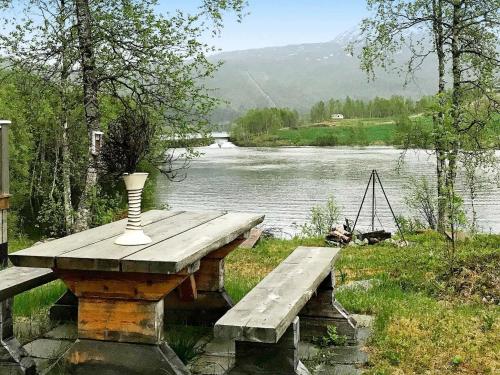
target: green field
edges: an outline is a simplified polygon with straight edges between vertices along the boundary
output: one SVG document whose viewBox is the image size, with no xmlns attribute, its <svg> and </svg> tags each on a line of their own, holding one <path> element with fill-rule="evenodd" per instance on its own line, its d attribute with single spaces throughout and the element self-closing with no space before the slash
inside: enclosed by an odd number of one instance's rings
<svg viewBox="0 0 500 375">
<path fill-rule="evenodd" d="M 235 143 L 240 146 L 261 146 L 265 147 L 282 146 L 351 146 L 358 145 L 362 146 L 371 145 L 393 145 L 397 126 L 395 121 L 391 119 L 347 119 L 341 121 L 304 126 L 294 129 L 281 129 L 268 134 L 252 137 L 246 140 L 236 140 Z"/>
</svg>

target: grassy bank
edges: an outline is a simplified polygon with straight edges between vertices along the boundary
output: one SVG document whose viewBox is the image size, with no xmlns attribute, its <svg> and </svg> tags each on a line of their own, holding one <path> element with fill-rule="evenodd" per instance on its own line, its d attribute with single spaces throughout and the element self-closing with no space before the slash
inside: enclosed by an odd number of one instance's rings
<svg viewBox="0 0 500 375">
<path fill-rule="evenodd" d="M 285 146 L 345 146 L 388 145 L 393 145 L 395 142 L 395 135 L 397 127 L 396 122 L 392 119 L 344 119 L 346 120 L 327 122 L 299 127 L 295 129 L 280 129 L 267 134 L 239 139 L 235 141 L 237 145 L 251 147 L 260 146 L 264 147 Z"/>
<path fill-rule="evenodd" d="M 435 233 L 411 237 L 412 246 L 403 249 L 390 244 L 367 247 L 346 247 L 336 265 L 337 283 L 346 283 L 362 279 L 377 279 L 376 287 L 368 291 L 357 290 L 338 293 L 337 298 L 350 312 L 376 315 L 375 332 L 367 348 L 370 354 L 369 374 L 496 374 L 500 369 L 500 321 L 498 271 L 500 236 L 480 236 L 458 246 L 458 265 L 452 274 L 448 273 L 441 250 L 445 245 Z M 237 250 L 227 259 L 227 290 L 237 301 L 298 245 L 323 246 L 322 240 L 315 239 L 289 240 L 265 240 L 253 250 Z"/>
</svg>

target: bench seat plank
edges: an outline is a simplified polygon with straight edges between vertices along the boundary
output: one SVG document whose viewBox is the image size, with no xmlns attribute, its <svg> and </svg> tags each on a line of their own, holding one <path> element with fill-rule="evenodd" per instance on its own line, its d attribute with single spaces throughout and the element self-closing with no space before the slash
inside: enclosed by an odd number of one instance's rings
<svg viewBox="0 0 500 375">
<path fill-rule="evenodd" d="M 0 271 L 0 301 L 13 297 L 18 294 L 45 284 L 56 279 L 56 275 L 49 269 L 22 267 L 12 267 Z"/>
<path fill-rule="evenodd" d="M 313 247 L 298 247 L 293 253 L 265 278 L 236 305 L 217 322 L 214 330 L 215 336 L 242 341 L 266 343 L 277 343 L 292 322 L 313 295 L 321 283 L 332 271 L 332 264 L 340 252 L 338 248 Z"/>
<path fill-rule="evenodd" d="M 45 268 L 54 268 L 56 257 L 71 251 L 94 244 L 107 239 L 120 235 L 123 231 L 127 223 L 127 219 L 123 219 L 118 221 L 77 233 L 22 250 L 16 252 L 9 255 L 11 262 L 17 266 L 27 266 Z M 143 225 L 147 227 L 152 224 L 173 216 L 179 215 L 182 211 L 151 210 L 142 214 Z"/>
</svg>

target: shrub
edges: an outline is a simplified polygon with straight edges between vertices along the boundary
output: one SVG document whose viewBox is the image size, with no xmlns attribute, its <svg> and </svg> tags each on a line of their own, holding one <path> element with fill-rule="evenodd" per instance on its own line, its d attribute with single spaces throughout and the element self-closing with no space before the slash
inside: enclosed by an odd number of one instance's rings
<svg viewBox="0 0 500 375">
<path fill-rule="evenodd" d="M 339 144 L 339 140 L 338 137 L 332 134 L 328 134 L 317 137 L 312 143 L 313 146 L 335 146 Z"/>
<path fill-rule="evenodd" d="M 335 326 L 329 325 L 327 328 L 327 332 L 325 336 L 319 337 L 314 337 L 312 341 L 315 344 L 323 348 L 331 346 L 341 346 L 346 344 L 347 339 L 345 335 L 339 335 Z"/>
<path fill-rule="evenodd" d="M 310 223 L 307 223 L 302 226 L 302 234 L 307 237 L 317 237 L 324 236 L 329 233 L 334 224 L 337 222 L 340 215 L 340 209 L 335 200 L 333 196 L 330 196 L 327 201 L 326 206 L 314 206 L 311 210 L 311 214 Z"/>
<path fill-rule="evenodd" d="M 420 219 L 424 219 L 430 229 L 436 229 L 437 225 L 437 195 L 434 188 L 430 184 L 426 177 L 419 178 L 421 179 L 411 178 L 407 185 L 408 193 L 404 198 L 405 204 L 420 218 L 419 219 L 413 219 L 420 224 Z"/>
</svg>

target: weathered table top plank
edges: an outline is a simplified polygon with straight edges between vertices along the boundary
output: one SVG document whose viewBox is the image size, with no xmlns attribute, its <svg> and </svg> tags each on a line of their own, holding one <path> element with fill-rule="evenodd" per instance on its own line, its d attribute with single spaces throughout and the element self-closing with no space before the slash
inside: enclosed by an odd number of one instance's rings
<svg viewBox="0 0 500 375">
<path fill-rule="evenodd" d="M 122 246 L 114 244 L 115 238 L 122 233 L 126 224 L 124 220 L 13 253 L 9 256 L 13 264 L 20 266 L 92 271 L 164 273 L 175 273 L 193 264 L 209 253 L 229 243 L 264 220 L 264 215 L 237 213 L 209 212 L 173 212 L 156 210 L 144 213 L 143 218 L 145 225 L 144 230 L 153 240 L 151 244 L 136 246 Z"/>
<path fill-rule="evenodd" d="M 55 258 L 65 253 L 84 247 L 91 246 L 109 238 L 122 234 L 128 220 L 124 219 L 115 222 L 74 234 L 62 238 L 47 242 L 10 254 L 9 257 L 12 263 L 17 266 L 26 267 L 55 268 Z M 143 225 L 146 227 L 154 223 L 173 216 L 179 215 L 182 211 L 153 210 L 143 213 Z"/>
<path fill-rule="evenodd" d="M 0 271 L 0 301 L 7 299 L 28 290 L 47 283 L 56 279 L 55 274 L 50 269 L 46 269 L 23 267 L 12 267 Z"/>
<path fill-rule="evenodd" d="M 255 214 L 237 213 L 232 212 L 201 225 L 194 229 L 187 231 L 169 239 L 124 258 L 121 262 L 122 271 L 127 272 L 168 273 L 175 273 L 205 256 L 209 253 L 231 242 L 235 239 L 263 221 L 264 216 Z"/>
<path fill-rule="evenodd" d="M 216 323 L 214 330 L 215 336 L 243 341 L 275 343 L 279 340 L 294 319 L 309 300 L 320 284 L 332 270 L 332 264 L 339 253 L 339 249 L 329 248 L 299 247 L 285 260 Z"/>
<path fill-rule="evenodd" d="M 85 247 L 72 251 L 56 257 L 56 268 L 63 269 L 104 271 L 120 271 L 120 263 L 121 259 L 145 249 L 188 230 L 193 229 L 220 216 L 225 214 L 222 212 L 185 212 L 175 216 L 170 217 L 158 222 L 146 229 L 148 236 L 152 238 L 152 243 L 146 245 L 130 246 L 122 246 L 114 243 L 115 237 L 100 242 L 99 246 Z"/>
</svg>

